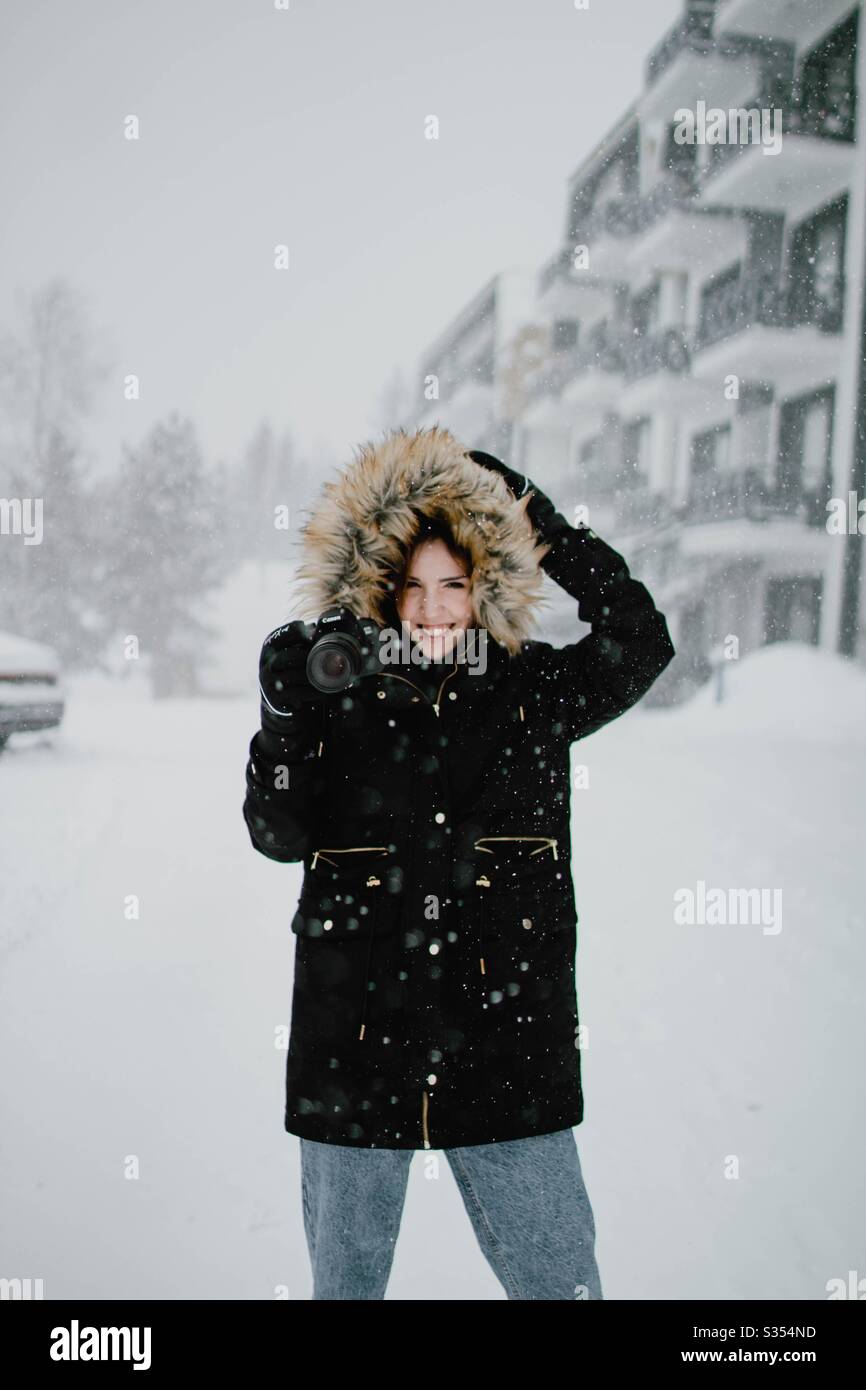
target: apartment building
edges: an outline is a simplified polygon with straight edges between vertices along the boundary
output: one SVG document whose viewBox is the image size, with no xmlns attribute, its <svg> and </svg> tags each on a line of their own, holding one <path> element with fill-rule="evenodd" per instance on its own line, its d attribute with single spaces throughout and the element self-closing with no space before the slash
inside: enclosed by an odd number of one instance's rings
<svg viewBox="0 0 866 1390">
<path fill-rule="evenodd" d="M 439 417 L 472 442 L 490 438 L 567 509 L 619 545 L 667 614 L 679 655 L 660 699 L 707 677 L 713 652 L 732 635 L 742 655 L 767 642 L 796 638 L 862 657 L 866 654 L 866 596 L 857 523 L 842 534 L 828 524 L 828 502 L 864 496 L 863 304 L 866 233 L 866 121 L 861 98 L 866 40 L 858 46 L 859 7 L 837 0 L 693 0 L 646 60 L 643 90 L 568 181 L 562 243 L 536 275 L 531 310 L 523 303 L 516 331 L 494 335 L 496 278 L 474 304 L 473 332 L 488 344 L 486 408 L 454 413 L 448 391 L 419 411 L 423 423 Z M 425 358 L 430 373 L 445 344 L 455 362 L 467 331 L 463 316 Z"/>
</svg>

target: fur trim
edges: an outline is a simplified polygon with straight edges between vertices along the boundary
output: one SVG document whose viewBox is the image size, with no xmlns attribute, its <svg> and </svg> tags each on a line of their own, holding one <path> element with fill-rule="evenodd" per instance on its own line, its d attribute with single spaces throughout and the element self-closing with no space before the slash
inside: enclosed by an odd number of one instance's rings
<svg viewBox="0 0 866 1390">
<path fill-rule="evenodd" d="M 469 552 L 473 567 L 472 600 L 479 625 L 514 656 L 529 635 L 536 610 L 545 602 L 540 561 L 551 547 L 539 543 L 526 512 L 532 493 L 515 500 L 503 478 L 469 458 L 465 447 L 438 424 L 410 435 L 403 428 L 385 435 L 381 443 L 361 445 L 357 458 L 332 482 L 325 483 L 320 500 L 301 529 L 303 556 L 298 568 L 300 616 L 312 620 L 328 607 L 342 605 L 383 625 L 389 621 L 384 607 L 393 586 L 389 581 L 418 530 L 418 520 L 412 511 L 447 521 L 457 542 Z"/>
</svg>

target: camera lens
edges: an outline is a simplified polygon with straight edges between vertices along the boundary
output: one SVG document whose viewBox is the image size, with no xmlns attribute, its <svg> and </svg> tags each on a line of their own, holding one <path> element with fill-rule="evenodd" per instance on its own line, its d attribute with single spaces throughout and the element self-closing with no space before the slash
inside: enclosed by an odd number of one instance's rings
<svg viewBox="0 0 866 1390">
<path fill-rule="evenodd" d="M 307 663 L 307 676 L 311 684 L 321 691 L 330 693 L 345 688 L 361 670 L 360 651 L 357 642 L 344 632 L 320 639 L 312 648 Z"/>
<path fill-rule="evenodd" d="M 351 668 L 345 653 L 338 648 L 330 648 L 321 653 L 320 659 L 316 666 L 317 675 L 328 683 L 337 684 L 342 682 L 346 679 Z"/>
</svg>

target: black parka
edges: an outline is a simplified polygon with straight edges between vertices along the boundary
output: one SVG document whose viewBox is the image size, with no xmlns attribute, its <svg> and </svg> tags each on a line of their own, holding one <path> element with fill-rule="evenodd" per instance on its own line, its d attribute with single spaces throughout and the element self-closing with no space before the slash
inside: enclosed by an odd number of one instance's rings
<svg viewBox="0 0 866 1390">
<path fill-rule="evenodd" d="M 309 1139 L 361 1147 L 416 1149 L 481 1144 L 547 1133 L 581 1123 L 584 1111 L 575 967 L 577 916 L 571 871 L 570 746 L 626 711 L 641 698 L 675 654 L 665 619 L 620 555 L 588 527 L 572 527 L 557 512 L 541 566 L 574 600 L 591 633 L 563 647 L 523 637 L 506 615 L 523 612 L 516 573 L 532 584 L 539 570 L 509 531 L 516 510 L 525 529 L 525 507 L 460 449 L 456 466 L 452 436 L 436 429 L 422 437 L 432 492 L 402 486 L 418 467 L 418 436 L 389 451 L 370 448 L 307 529 L 307 572 L 319 610 L 350 595 L 335 556 L 346 545 L 361 568 L 353 610 L 360 616 L 386 617 L 381 590 L 369 591 L 371 546 L 358 547 L 359 508 L 378 535 L 407 496 L 417 511 L 446 516 L 464 540 L 466 517 L 484 520 L 465 479 L 504 509 L 495 536 L 510 538 L 503 552 L 486 525 L 475 526 L 484 546 L 474 571 L 488 621 L 487 671 L 480 675 L 464 662 L 446 662 L 439 687 L 412 665 L 394 666 L 280 718 L 262 702 L 262 727 L 251 742 L 243 813 L 254 847 L 273 860 L 304 863 L 300 899 L 290 920 L 296 947 L 284 1123 L 287 1131 Z"/>
</svg>

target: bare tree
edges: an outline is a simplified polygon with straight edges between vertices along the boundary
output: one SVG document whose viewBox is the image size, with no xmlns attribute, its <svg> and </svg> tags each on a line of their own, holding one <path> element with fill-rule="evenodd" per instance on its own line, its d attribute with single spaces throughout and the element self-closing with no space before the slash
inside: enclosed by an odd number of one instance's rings
<svg viewBox="0 0 866 1390">
<path fill-rule="evenodd" d="M 57 276 L 28 296 L 18 292 L 19 324 L 0 329 L 0 488 L 7 496 L 34 499 L 43 510 L 43 533 L 39 544 L 25 545 L 18 536 L 3 536 L 4 581 L 0 593 L 0 624 L 56 646 L 71 667 L 91 664 L 100 642 L 100 598 L 94 568 L 98 547 L 87 461 L 84 455 L 85 429 L 97 386 L 109 369 L 96 356 L 88 309 L 82 297 Z"/>
<path fill-rule="evenodd" d="M 27 488 L 46 487 L 52 482 L 57 459 L 67 457 L 70 449 L 79 457 L 85 423 L 91 411 L 96 390 L 109 372 L 108 364 L 96 356 L 89 309 L 84 297 L 58 276 L 26 297 L 18 294 L 20 328 L 0 330 L 0 449 L 10 468 Z"/>
</svg>

